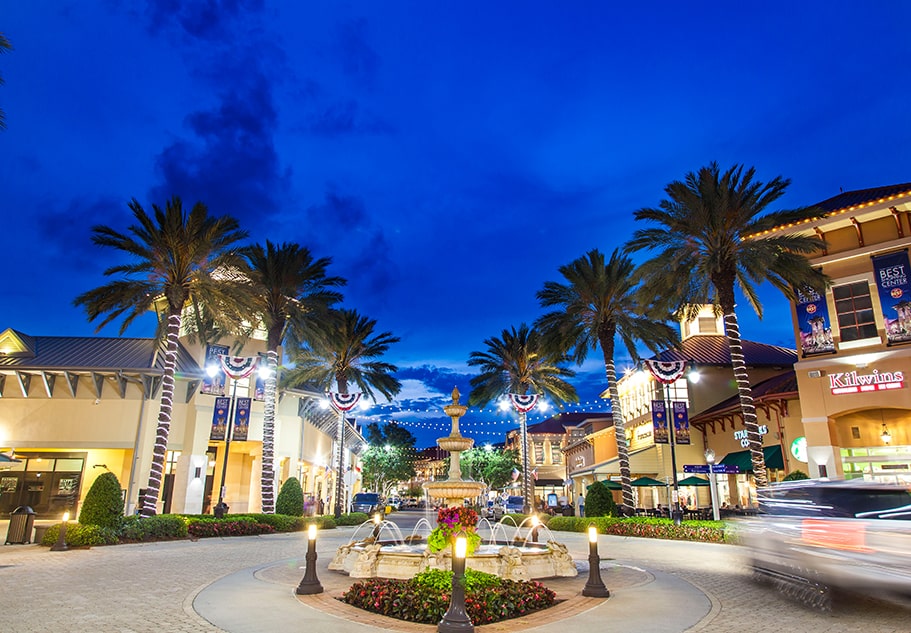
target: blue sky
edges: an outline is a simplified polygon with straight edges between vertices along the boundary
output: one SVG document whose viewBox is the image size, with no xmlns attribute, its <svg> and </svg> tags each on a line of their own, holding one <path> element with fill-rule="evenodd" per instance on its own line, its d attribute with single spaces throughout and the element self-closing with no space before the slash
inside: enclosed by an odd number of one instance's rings
<svg viewBox="0 0 911 633">
<path fill-rule="evenodd" d="M 71 299 L 102 282 L 112 256 L 90 244 L 90 227 L 100 222 L 123 230 L 130 220 L 127 204 L 134 197 L 147 207 L 177 194 L 187 203 L 203 201 L 213 214 L 234 214 L 255 241 L 295 241 L 334 261 L 330 272 L 348 278 L 345 302 L 402 339 L 387 359 L 403 368 L 405 409 L 441 406 L 454 385 L 469 393 L 466 359 L 488 338 L 541 314 L 534 295 L 562 266 L 595 247 L 608 253 L 632 236 L 634 210 L 660 202 L 665 184 L 713 161 L 755 166 L 762 181 L 781 175 L 793 181 L 781 207 L 804 206 L 846 191 L 910 181 L 908 124 L 911 6 L 905 2 L 646 3 L 636 7 L 615 3 L 489 2 L 279 2 L 247 1 L 73 2 L 38 0 L 4 6 L 0 28 L 15 48 L 0 57 L 0 102 L 9 128 L 0 134 L 0 212 L 7 236 L 1 328 L 11 327 L 36 335 L 91 335 L 95 330 Z M 744 337 L 794 347 L 787 303 L 769 291 L 762 323 L 741 309 Z M 584 402 L 592 402 L 604 384 L 594 359 L 576 383 Z M 464 430 L 482 441 L 508 419 L 480 413 Z M 403 416 L 426 444 L 440 433 L 415 426 L 428 418 L 408 411 Z M 151 336 L 151 325 L 141 324 L 129 334 Z"/>
</svg>

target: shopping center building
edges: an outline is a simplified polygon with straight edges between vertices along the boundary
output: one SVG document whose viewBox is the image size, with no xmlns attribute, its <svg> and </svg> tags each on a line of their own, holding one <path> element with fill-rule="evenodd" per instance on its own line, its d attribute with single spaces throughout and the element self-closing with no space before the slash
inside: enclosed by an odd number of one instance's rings
<svg viewBox="0 0 911 633">
<path fill-rule="evenodd" d="M 41 517 L 59 517 L 65 510 L 75 513 L 96 476 L 112 471 L 122 484 L 127 513 L 135 510 L 140 491 L 148 481 L 159 411 L 164 352 L 153 338 L 35 336 L 9 329 L 0 333 L 0 449 L 17 460 L 0 464 L 0 517 L 20 506 L 30 506 Z M 182 337 L 177 357 L 175 393 L 159 512 L 206 513 L 216 504 L 224 475 L 225 500 L 232 513 L 261 510 L 263 390 L 255 375 L 236 382 L 203 371 L 214 350 L 227 352 L 227 347 L 203 348 Z M 308 390 L 281 390 L 276 412 L 274 462 L 276 490 L 290 476 L 298 477 L 315 506 L 334 498 L 333 446 L 338 421 L 337 414 L 324 407 L 324 395 Z M 350 493 L 357 489 L 356 455 L 366 443 L 351 423 L 346 424 L 344 476 Z M 216 416 L 216 398 L 234 396 L 233 411 L 243 410 L 242 403 L 249 403 L 248 414 L 233 419 L 228 458 L 225 466 L 225 425 L 213 423 L 226 415 Z M 255 356 L 264 350 L 261 342 L 249 345 L 242 353 Z"/>
</svg>

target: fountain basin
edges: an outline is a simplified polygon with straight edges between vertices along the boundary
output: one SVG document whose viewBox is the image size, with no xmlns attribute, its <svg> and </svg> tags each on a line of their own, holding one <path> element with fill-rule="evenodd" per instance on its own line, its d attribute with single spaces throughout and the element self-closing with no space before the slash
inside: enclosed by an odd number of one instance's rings
<svg viewBox="0 0 911 633">
<path fill-rule="evenodd" d="M 353 578 L 386 578 L 407 579 L 427 569 L 451 570 L 451 564 L 449 551 L 430 552 L 425 545 L 411 545 L 388 542 L 371 543 L 353 542 L 338 549 L 328 569 L 346 573 Z M 574 577 L 579 574 L 565 545 L 550 540 L 547 544 L 532 543 L 519 544 L 503 543 L 491 543 L 480 546 L 465 562 L 468 568 L 497 575 L 510 580 L 526 580 L 557 577 Z"/>
</svg>

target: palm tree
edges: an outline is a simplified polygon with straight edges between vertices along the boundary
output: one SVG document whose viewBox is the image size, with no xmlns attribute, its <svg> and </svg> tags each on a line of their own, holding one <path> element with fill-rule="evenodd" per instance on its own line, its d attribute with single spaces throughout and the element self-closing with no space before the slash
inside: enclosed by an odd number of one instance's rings
<svg viewBox="0 0 911 633">
<path fill-rule="evenodd" d="M 310 384 L 328 391 L 335 384 L 339 394 L 348 395 L 349 384 L 353 382 L 368 399 L 375 400 L 374 388 L 389 400 L 401 390 L 401 383 L 392 375 L 399 369 L 394 365 L 378 360 L 393 345 L 401 340 L 388 332 L 374 333 L 376 321 L 360 315 L 354 309 L 331 310 L 330 317 L 318 325 L 318 335 L 303 343 L 291 359 L 296 366 L 283 377 L 283 384 L 292 387 Z M 336 488 L 334 510 L 335 518 L 339 517 L 342 511 L 343 445 L 345 420 L 343 411 L 339 411 L 336 444 L 337 455 Z"/>
<path fill-rule="evenodd" d="M 269 370 L 266 375 L 263 428 L 262 471 L 262 512 L 269 514 L 274 513 L 274 430 L 278 353 L 286 338 L 296 341 L 306 340 L 316 330 L 315 324 L 325 319 L 332 304 L 341 301 L 342 295 L 331 288 L 343 286 L 347 282 L 342 277 L 327 277 L 327 268 L 331 262 L 330 258 L 314 259 L 308 248 L 292 243 L 284 243 L 278 246 L 267 240 L 265 248 L 257 243 L 243 250 L 248 266 L 246 272 L 250 281 L 249 301 L 253 313 L 257 315 L 257 326 L 265 329 L 267 336 L 267 362 Z"/>
<path fill-rule="evenodd" d="M 812 288 L 822 292 L 827 278 L 811 266 L 806 256 L 825 247 L 823 240 L 811 236 L 764 234 L 776 227 L 809 220 L 822 214 L 818 208 L 803 208 L 765 212 L 768 206 L 783 196 L 791 180 L 776 177 L 768 183 L 754 181 L 755 169 L 736 165 L 721 173 L 716 162 L 687 175 L 684 182 L 674 181 L 665 187 L 667 198 L 661 201 L 658 208 L 644 208 L 635 212 L 635 219 L 656 222 L 660 227 L 636 230 L 628 246 L 629 250 L 653 249 L 657 254 L 640 268 L 645 279 L 644 290 L 648 296 L 660 298 L 670 310 L 692 318 L 701 303 L 712 303 L 720 310 L 723 317 L 748 440 L 756 486 L 767 486 L 768 479 L 735 308 L 735 288 L 741 291 L 761 319 L 762 313 L 756 285 L 767 281 L 793 301 L 796 289 Z"/>
<path fill-rule="evenodd" d="M 482 406 L 509 393 L 521 395 L 542 394 L 558 402 L 578 402 L 579 398 L 573 386 L 563 379 L 576 375 L 573 371 L 562 366 L 565 356 L 546 347 L 539 331 L 522 322 L 518 329 L 503 330 L 500 338 L 488 338 L 484 342 L 488 350 L 481 352 L 472 352 L 467 365 L 480 367 L 481 373 L 470 380 L 472 390 L 469 396 L 469 405 Z M 529 460 L 526 412 L 518 411 L 521 433 L 521 448 L 523 464 L 523 494 L 525 511 L 529 512 L 533 504 L 529 483 Z"/>
<path fill-rule="evenodd" d="M 242 263 L 234 246 L 248 234 L 239 229 L 238 221 L 229 216 L 211 217 L 205 205 L 197 202 L 187 214 L 176 196 L 166 204 L 165 210 L 154 204 L 152 218 L 134 198 L 129 205 L 136 223 L 128 227 L 128 235 L 102 225 L 93 227 L 92 241 L 100 246 L 113 248 L 132 257 L 132 262 L 111 267 L 104 271 L 106 276 L 117 275 L 118 279 L 77 296 L 74 304 L 84 306 L 90 322 L 104 315 L 96 331 L 122 316 L 121 335 L 137 317 L 155 308 L 160 310 L 160 320 L 166 323 L 166 350 L 158 424 L 148 485 L 140 509 L 141 516 L 154 516 L 162 480 L 172 411 L 175 368 L 182 312 L 190 300 L 199 295 L 207 306 L 225 303 L 236 290 L 229 278 L 213 279 L 213 270 L 231 270 Z"/>
<path fill-rule="evenodd" d="M 636 341 L 640 341 L 653 352 L 673 344 L 677 341 L 676 331 L 665 323 L 653 320 L 646 315 L 635 294 L 634 264 L 629 257 L 614 249 L 608 262 L 599 250 L 595 249 L 558 269 L 566 283 L 547 281 L 537 296 L 543 308 L 560 308 L 541 317 L 534 324 L 559 351 L 567 352 L 578 365 L 587 358 L 590 350 L 601 347 L 610 397 L 620 471 L 624 514 L 632 513 L 634 505 L 624 416 L 619 398 L 614 357 L 615 341 L 618 336 L 632 358 L 637 360 Z"/>
</svg>

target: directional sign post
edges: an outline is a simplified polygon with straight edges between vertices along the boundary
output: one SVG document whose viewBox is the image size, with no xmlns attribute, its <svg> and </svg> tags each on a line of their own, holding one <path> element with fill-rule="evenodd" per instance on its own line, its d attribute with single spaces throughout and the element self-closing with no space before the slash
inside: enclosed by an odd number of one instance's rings
<svg viewBox="0 0 911 633">
<path fill-rule="evenodd" d="M 715 464 L 711 467 L 711 472 L 715 474 L 740 474 L 740 467 L 735 465 Z M 682 470 L 686 473 L 703 474 L 709 474 L 709 465 L 705 464 L 701 465 L 684 465 Z"/>
</svg>

